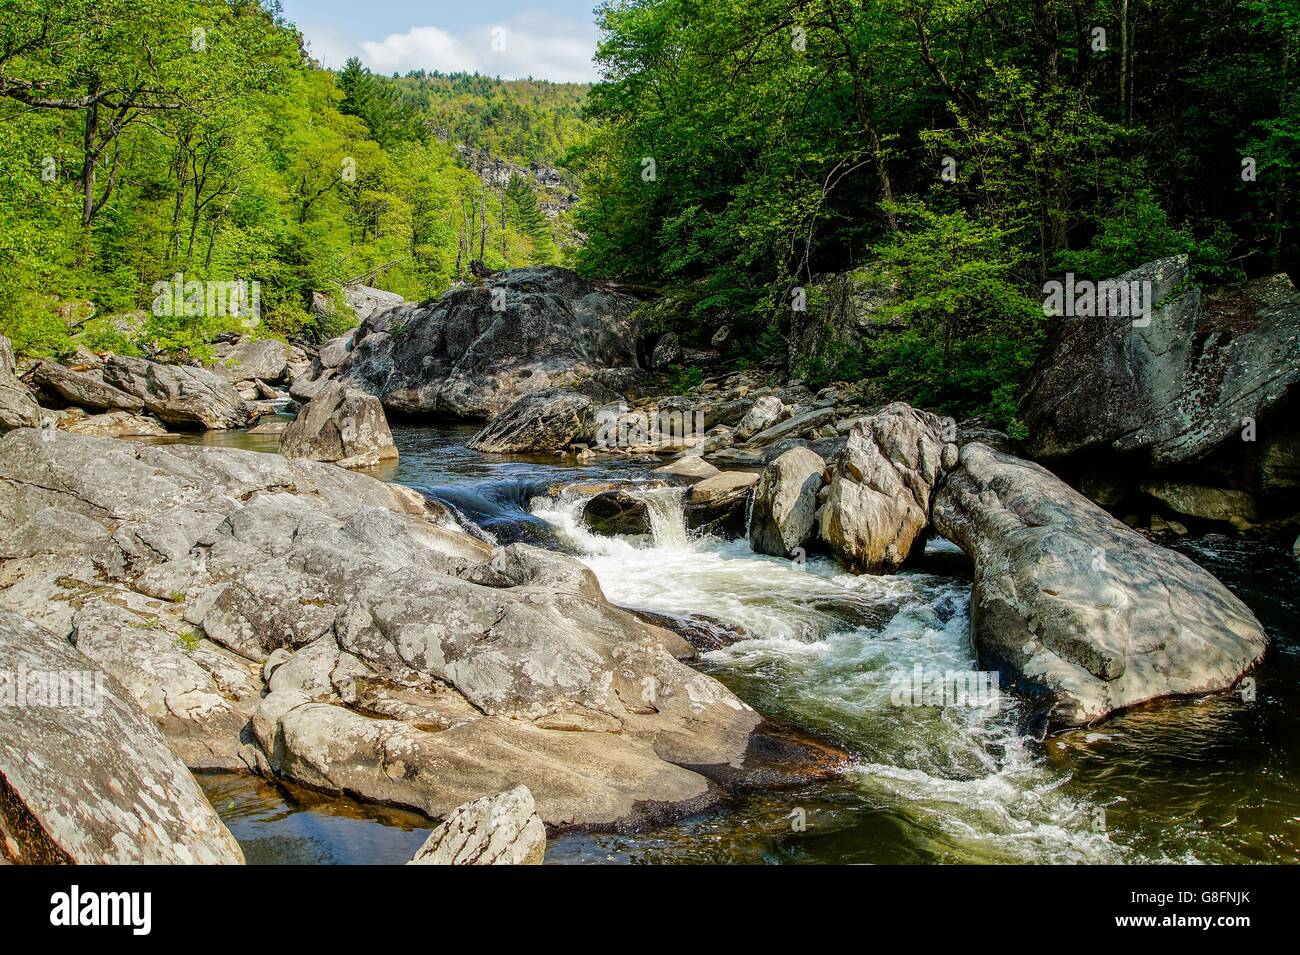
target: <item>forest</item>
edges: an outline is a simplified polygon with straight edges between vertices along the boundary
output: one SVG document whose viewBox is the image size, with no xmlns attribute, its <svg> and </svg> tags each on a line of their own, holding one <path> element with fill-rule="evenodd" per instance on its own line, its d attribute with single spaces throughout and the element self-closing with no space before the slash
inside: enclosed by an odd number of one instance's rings
<svg viewBox="0 0 1300 955">
<path fill-rule="evenodd" d="M 358 281 L 422 300 L 466 279 L 475 258 L 492 268 L 561 261 L 588 275 L 654 285 L 662 294 L 644 310 L 647 326 L 704 346 L 726 326 L 728 357 L 742 364 L 775 363 L 816 385 L 838 380 L 869 382 L 879 393 L 958 413 L 984 412 L 1015 432 L 1014 393 L 1042 344 L 1043 283 L 1066 274 L 1101 280 L 1166 254 L 1188 253 L 1197 282 L 1215 284 L 1299 267 L 1300 204 L 1293 171 L 1300 158 L 1299 0 L 607 0 L 598 7 L 600 82 L 593 87 L 418 71 L 401 77 L 376 76 L 354 59 L 336 73 L 319 67 L 277 5 L 249 0 L 73 0 L 57 6 L 22 0 L 0 10 L 0 328 L 23 353 L 54 353 L 70 345 L 201 356 L 218 327 L 198 320 L 144 314 L 152 284 L 174 277 L 260 282 L 265 334 L 318 342 L 340 330 L 312 299 Z M 868 337 L 827 334 L 812 326 L 848 294 L 887 288 Z M 528 165 L 559 166 L 581 196 L 575 208 L 543 213 Z M 481 153 L 508 170 L 493 184 L 465 158 Z"/>
<path fill-rule="evenodd" d="M 455 145 L 467 142 L 518 162 L 552 160 L 579 125 L 572 89 L 539 82 L 515 84 L 482 77 L 432 75 L 400 80 L 374 75 L 353 60 L 336 73 L 318 67 L 276 4 L 179 0 L 76 0 L 55 6 L 39 0 L 22 0 L 0 7 L 0 327 L 22 354 L 56 354 L 73 346 L 204 360 L 208 343 L 225 328 L 219 317 L 150 314 L 153 286 L 181 274 L 188 281 L 257 281 L 262 295 L 259 334 L 311 342 L 328 338 L 348 323 L 343 310 L 312 309 L 313 292 L 337 299 L 345 282 L 363 282 L 419 300 L 447 290 L 478 258 L 493 268 L 556 260 L 559 254 L 533 184 L 523 176 L 492 188 L 459 160 Z"/>
<path fill-rule="evenodd" d="M 656 317 L 664 326 L 701 345 L 722 321 L 734 322 L 757 361 L 776 354 L 810 382 L 869 379 L 885 400 L 899 398 L 958 412 L 985 410 L 1012 429 L 1012 395 L 1042 342 L 1043 282 L 1067 272 L 1098 281 L 1169 253 L 1191 255 L 1196 280 L 1211 284 L 1300 267 L 1295 169 L 1300 162 L 1300 101 L 1295 74 L 1300 45 L 1300 3 L 1288 0 L 609 0 L 598 10 L 605 37 L 597 56 L 606 78 L 589 95 L 592 134 L 573 154 L 584 185 L 577 225 L 590 238 L 580 254 L 584 269 L 655 283 L 671 291 Z M 857 286 L 892 290 L 880 309 L 878 334 L 861 341 L 825 340 L 806 348 L 797 303 L 817 314 L 817 297 L 835 294 L 825 276 L 849 272 Z"/>
</svg>

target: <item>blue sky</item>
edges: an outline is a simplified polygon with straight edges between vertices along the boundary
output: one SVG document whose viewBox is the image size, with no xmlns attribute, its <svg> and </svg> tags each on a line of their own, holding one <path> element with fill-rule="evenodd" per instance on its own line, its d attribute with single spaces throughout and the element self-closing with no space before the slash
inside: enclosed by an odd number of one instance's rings
<svg viewBox="0 0 1300 955">
<path fill-rule="evenodd" d="M 388 73 L 421 68 L 448 71 L 476 71 L 505 78 L 533 77 L 561 81 L 588 81 L 597 78 L 590 60 L 598 38 L 592 11 L 597 0 L 479 0 L 420 2 L 413 0 L 283 0 L 284 13 L 305 34 L 314 56 L 327 66 L 336 67 L 353 54 L 376 72 Z"/>
</svg>

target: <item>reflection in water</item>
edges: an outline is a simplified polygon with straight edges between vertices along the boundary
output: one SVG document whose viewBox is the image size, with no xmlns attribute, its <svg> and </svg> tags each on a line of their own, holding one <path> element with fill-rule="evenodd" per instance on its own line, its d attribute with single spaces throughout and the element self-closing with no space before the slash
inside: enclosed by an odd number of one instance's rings
<svg viewBox="0 0 1300 955">
<path fill-rule="evenodd" d="M 382 807 L 361 804 L 345 798 L 329 797 L 286 784 L 272 786 L 258 777 L 244 774 L 208 773 L 196 775 L 201 787 L 241 846 L 248 864 L 403 864 L 409 861 L 428 836 L 433 824 L 418 814 Z"/>
<path fill-rule="evenodd" d="M 1039 744 L 1017 734 L 1013 700 L 996 709 L 897 706 L 890 699 L 890 677 L 919 663 L 929 671 L 967 671 L 975 665 L 968 638 L 969 575 L 947 542 L 931 541 L 923 571 L 880 577 L 846 575 L 828 559 L 810 558 L 802 565 L 753 554 L 745 544 L 686 534 L 677 493 L 649 492 L 654 535 L 636 541 L 592 535 L 579 520 L 579 498 L 542 496 L 558 482 L 644 477 L 646 464 L 624 458 L 576 467 L 570 458 L 481 455 L 463 447 L 474 427 L 398 427 L 393 429 L 402 457 L 374 475 L 414 486 L 450 505 L 503 543 L 521 540 L 570 551 L 591 567 L 614 602 L 673 614 L 704 613 L 747 628 L 753 638 L 707 656 L 702 666 L 761 712 L 784 718 L 836 741 L 856 758 L 842 777 L 795 790 L 746 796 L 692 820 L 640 834 L 570 834 L 551 840 L 547 862 L 1047 862 L 1300 862 L 1300 646 L 1297 642 L 1297 573 L 1284 549 L 1259 537 L 1209 535 L 1175 545 L 1216 575 L 1253 608 L 1277 644 L 1257 673 L 1253 703 L 1231 695 L 1154 704 Z M 397 821 L 390 814 L 308 794 L 292 805 L 272 788 L 233 776 L 225 803 L 211 776 L 203 785 L 253 861 L 407 861 L 421 842 L 427 821 Z M 212 432 L 183 440 L 272 451 L 277 437 Z M 806 831 L 794 832 L 789 816 L 797 808 L 806 813 Z"/>
</svg>

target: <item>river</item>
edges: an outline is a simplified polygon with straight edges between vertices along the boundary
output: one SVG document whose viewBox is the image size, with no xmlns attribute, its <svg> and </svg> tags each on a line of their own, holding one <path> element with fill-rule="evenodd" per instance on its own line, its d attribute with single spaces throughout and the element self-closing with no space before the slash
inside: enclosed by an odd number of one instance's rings
<svg viewBox="0 0 1300 955">
<path fill-rule="evenodd" d="M 840 777 L 800 789 L 740 797 L 709 813 L 641 834 L 567 833 L 549 841 L 548 863 L 748 862 L 967 863 L 1299 862 L 1300 843 L 1300 588 L 1289 554 L 1259 539 L 1214 534 L 1181 541 L 1178 548 L 1216 575 L 1254 610 L 1276 641 L 1255 677 L 1255 699 L 1226 695 L 1145 707 L 1092 728 L 1036 740 L 1021 734 L 1017 704 L 1004 698 L 988 706 L 899 706 L 892 679 L 921 665 L 926 672 L 969 671 L 976 665 L 968 641 L 969 573 L 959 552 L 945 540 L 932 540 L 921 568 L 889 577 L 851 576 L 821 557 L 798 562 L 755 555 L 744 542 L 690 536 L 683 527 L 679 494 L 653 491 L 653 539 L 637 541 L 597 536 L 578 521 L 579 499 L 545 498 L 542 491 L 558 482 L 643 477 L 648 465 L 628 460 L 574 467 L 555 457 L 489 457 L 463 447 L 474 428 L 397 426 L 392 429 L 402 457 L 375 474 L 443 500 L 500 542 L 524 541 L 570 552 L 593 570 L 611 601 L 675 615 L 700 612 L 746 628 L 753 638 L 705 656 L 700 666 L 760 711 L 818 733 L 849 751 L 854 762 Z M 203 776 L 204 787 L 253 862 L 400 862 L 410 857 L 432 823 L 412 814 L 380 810 L 235 775 Z M 276 436 L 210 433 L 186 440 L 274 452 Z"/>
</svg>

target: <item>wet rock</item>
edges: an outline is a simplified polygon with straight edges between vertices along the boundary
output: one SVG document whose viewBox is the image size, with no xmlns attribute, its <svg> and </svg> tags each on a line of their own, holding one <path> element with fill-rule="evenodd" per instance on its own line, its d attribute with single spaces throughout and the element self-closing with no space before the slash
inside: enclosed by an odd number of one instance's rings
<svg viewBox="0 0 1300 955">
<path fill-rule="evenodd" d="M 805 448 L 794 448 L 784 453 L 764 468 L 756 488 L 749 530 L 750 545 L 754 551 L 775 556 L 788 556 L 804 545 L 813 534 L 816 522 L 817 499 L 826 465 L 820 456 Z"/>
<path fill-rule="evenodd" d="M 1234 517 L 1252 519 L 1258 515 L 1254 498 L 1246 492 L 1166 480 L 1145 480 L 1140 483 L 1140 489 L 1146 494 L 1165 504 L 1173 510 L 1181 514 L 1206 520 L 1228 522 Z"/>
<path fill-rule="evenodd" d="M 139 399 L 150 414 L 167 424 L 181 427 L 220 430 L 244 427 L 249 418 L 244 401 L 227 380 L 215 372 L 187 366 L 165 365 L 143 359 L 113 355 L 105 362 L 104 382 Z"/>
<path fill-rule="evenodd" d="M 596 287 L 570 271 L 552 265 L 499 271 L 475 284 L 450 291 L 432 302 L 386 310 L 367 319 L 356 332 L 354 347 L 339 371 L 341 377 L 380 398 L 388 410 L 485 418 L 498 414 L 525 393 L 559 387 L 602 368 L 636 365 L 630 316 L 637 300 Z"/>
<path fill-rule="evenodd" d="M 466 444 L 469 448 L 489 453 L 514 453 L 534 451 L 551 451 L 565 447 L 574 441 L 587 435 L 590 429 L 594 402 L 590 397 L 565 389 L 552 389 L 524 395 L 497 416 Z"/>
<path fill-rule="evenodd" d="M 546 843 L 545 827 L 537 813 L 533 798 L 526 786 L 518 786 L 495 796 L 486 796 L 457 808 L 431 833 L 409 864 L 434 865 L 501 865 L 542 864 Z"/>
<path fill-rule="evenodd" d="M 1263 656 L 1269 638 L 1251 612 L 1219 582 L 1184 556 L 1154 545 L 1040 467 L 975 443 L 961 448 L 960 466 L 951 472 L 933 501 L 934 528 L 963 549 L 976 565 L 971 608 L 972 634 L 980 668 L 999 670 L 1007 684 L 1040 701 L 1051 727 L 1089 724 L 1119 709 L 1161 697 L 1206 693 L 1227 689 Z"/>
<path fill-rule="evenodd" d="M 138 414 L 144 407 L 141 399 L 105 383 L 101 375 L 96 372 L 78 372 L 49 361 L 39 361 L 31 372 L 32 381 L 45 392 L 69 404 L 87 409 L 103 411 L 124 411 L 130 414 Z"/>
<path fill-rule="evenodd" d="M 680 635 L 698 652 L 705 653 L 722 649 L 750 636 L 742 627 L 725 622 L 705 614 L 694 613 L 681 616 L 677 616 L 640 609 L 629 608 L 629 612 L 646 622 L 664 628 Z"/>
<path fill-rule="evenodd" d="M 595 495 L 584 506 L 582 516 L 584 523 L 596 533 L 606 536 L 626 535 L 637 536 L 650 533 L 651 528 L 648 506 L 645 498 L 624 489 L 616 489 Z"/>
<path fill-rule="evenodd" d="M 363 468 L 376 466 L 381 460 L 394 460 L 399 456 L 380 402 L 376 398 L 330 381 L 299 413 L 284 430 L 280 439 L 280 452 L 287 457 L 331 462 L 346 468 Z"/>
<path fill-rule="evenodd" d="M 11 862 L 38 864 L 112 864 L 243 863 L 242 852 L 194 780 L 157 729 L 119 685 L 57 635 L 10 611 L 0 609 L 0 660 L 4 661 L 5 706 L 0 706 L 0 856 Z M 20 670 L 26 678 L 21 685 L 15 676 Z"/>
<path fill-rule="evenodd" d="M 687 490 L 684 503 L 684 516 L 687 528 L 722 537 L 733 538 L 744 536 L 746 529 L 748 506 L 752 491 L 758 480 L 758 475 L 751 472 L 729 471 L 700 481 Z"/>
<path fill-rule="evenodd" d="M 820 538 L 843 565 L 854 573 L 895 572 L 924 542 L 932 494 L 945 471 L 956 463 L 957 445 L 942 441 L 943 422 L 937 416 L 911 408 L 902 402 L 889 405 L 850 432 L 844 452 L 835 465 L 828 498 L 818 514 Z"/>
</svg>

